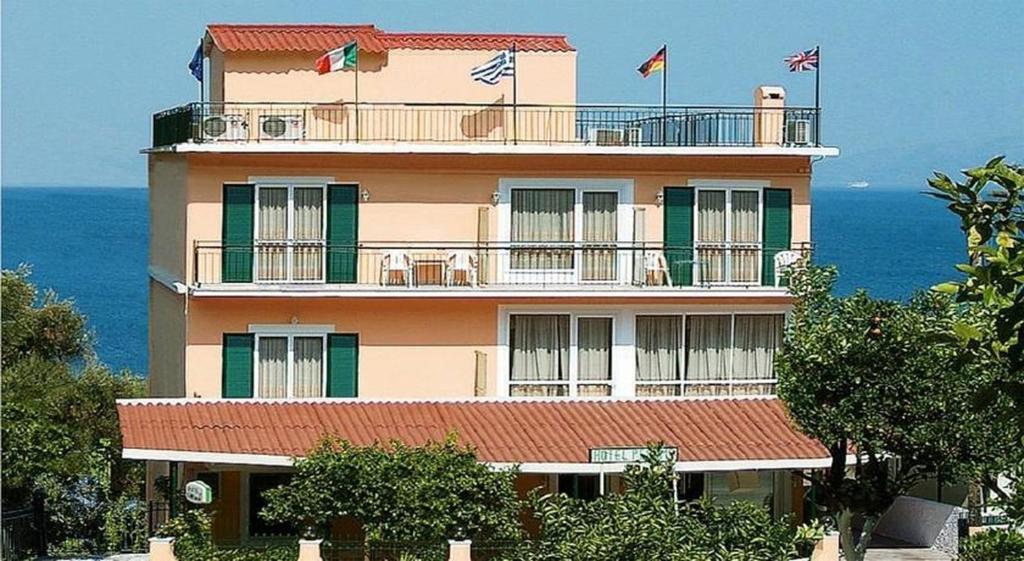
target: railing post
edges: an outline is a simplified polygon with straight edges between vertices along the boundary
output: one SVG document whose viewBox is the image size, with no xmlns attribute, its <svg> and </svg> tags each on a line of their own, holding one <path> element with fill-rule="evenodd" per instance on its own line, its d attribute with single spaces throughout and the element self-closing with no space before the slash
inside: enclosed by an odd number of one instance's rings
<svg viewBox="0 0 1024 561">
<path fill-rule="evenodd" d="M 449 540 L 449 548 L 448 561 L 471 561 L 471 549 L 472 541 L 467 539 L 468 540 Z"/>
<path fill-rule="evenodd" d="M 165 538 L 154 537 L 149 539 L 149 561 L 176 561 L 173 548 L 174 538 L 169 537 Z"/>
<path fill-rule="evenodd" d="M 306 539 L 300 539 L 299 544 L 298 561 L 322 561 L 321 548 L 323 540 L 319 539 L 308 540 Z"/>
</svg>

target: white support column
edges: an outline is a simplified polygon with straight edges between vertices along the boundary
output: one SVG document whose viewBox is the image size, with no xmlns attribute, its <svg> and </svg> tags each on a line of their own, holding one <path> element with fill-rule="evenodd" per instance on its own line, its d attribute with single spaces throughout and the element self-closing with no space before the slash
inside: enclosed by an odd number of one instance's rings
<svg viewBox="0 0 1024 561">
<path fill-rule="evenodd" d="M 449 550 L 448 561 L 471 561 L 471 549 L 472 541 L 467 539 L 468 540 L 449 540 Z"/>
</svg>

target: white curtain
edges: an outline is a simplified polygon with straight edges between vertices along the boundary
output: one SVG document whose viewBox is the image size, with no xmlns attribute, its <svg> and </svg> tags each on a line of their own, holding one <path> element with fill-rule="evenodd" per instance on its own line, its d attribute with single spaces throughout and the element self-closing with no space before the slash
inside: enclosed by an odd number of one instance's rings
<svg viewBox="0 0 1024 561">
<path fill-rule="evenodd" d="M 687 317 L 687 365 L 686 378 L 688 382 L 697 382 L 727 380 L 729 375 L 728 367 L 731 344 L 730 336 L 731 320 L 730 315 L 695 315 Z"/>
<path fill-rule="evenodd" d="M 784 316 L 780 314 L 770 315 L 735 315 L 735 349 L 733 353 L 733 362 L 732 375 L 735 380 L 765 380 L 774 378 L 773 366 L 775 354 L 780 345 L 783 335 Z"/>
<path fill-rule="evenodd" d="M 323 224 L 323 189 L 319 187 L 294 188 L 293 217 L 293 229 L 295 244 L 293 251 L 293 279 L 298 280 L 321 280 L 323 276 L 323 251 L 322 244 L 324 239 Z"/>
<path fill-rule="evenodd" d="M 613 246 L 617 240 L 617 211 L 618 195 L 614 192 L 584 192 L 582 196 L 582 209 L 583 213 L 582 226 L 582 240 L 587 248 L 583 253 L 582 279 L 587 281 L 614 280 L 616 276 L 616 251 Z"/>
<path fill-rule="evenodd" d="M 698 223 L 697 234 L 698 256 L 700 282 L 721 282 L 725 280 L 725 251 L 723 247 L 726 241 L 726 192 L 715 190 L 698 190 Z"/>
<path fill-rule="evenodd" d="M 297 397 L 321 397 L 323 393 L 323 337 L 295 337 L 294 341 L 293 358 L 293 385 L 292 396 Z"/>
<path fill-rule="evenodd" d="M 287 361 L 288 341 L 286 337 L 260 337 L 258 350 L 259 354 L 258 373 L 258 398 L 282 398 L 287 396 Z"/>
<path fill-rule="evenodd" d="M 543 247 L 531 249 L 517 249 L 512 251 L 512 267 L 516 269 L 570 269 L 572 265 L 572 249 L 543 248 L 561 242 L 569 244 L 574 240 L 574 217 L 575 191 L 571 189 L 512 189 L 512 215 L 511 242 L 539 243 Z"/>
<path fill-rule="evenodd" d="M 285 243 L 287 239 L 287 225 L 288 189 L 283 187 L 263 188 L 259 189 L 258 230 L 258 236 L 260 243 L 257 249 L 258 255 L 258 279 L 267 281 L 282 280 L 287 280 L 287 249 Z"/>
<path fill-rule="evenodd" d="M 636 394 L 640 396 L 679 395 L 679 384 L 643 384 L 643 382 L 659 382 L 678 381 L 682 379 L 683 316 L 637 316 L 636 321 Z"/>
<path fill-rule="evenodd" d="M 578 390 L 579 395 L 584 396 L 611 395 L 611 376 L 612 318 L 579 318 L 577 331 L 578 347 L 578 379 L 580 383 Z M 605 382 L 603 383 L 585 383 L 583 382 Z"/>
<path fill-rule="evenodd" d="M 512 395 L 567 395 L 568 383 L 561 384 L 557 382 L 569 382 L 569 315 L 512 315 L 510 319 L 510 331 Z M 549 382 L 551 384 L 537 385 L 514 384 L 518 381 Z"/>
<path fill-rule="evenodd" d="M 756 245 L 760 237 L 759 226 L 759 196 L 757 191 L 733 191 L 731 205 L 731 240 L 736 248 L 732 250 L 731 259 L 731 280 L 735 282 L 748 283 L 756 283 L 758 279 L 758 250 Z"/>
</svg>

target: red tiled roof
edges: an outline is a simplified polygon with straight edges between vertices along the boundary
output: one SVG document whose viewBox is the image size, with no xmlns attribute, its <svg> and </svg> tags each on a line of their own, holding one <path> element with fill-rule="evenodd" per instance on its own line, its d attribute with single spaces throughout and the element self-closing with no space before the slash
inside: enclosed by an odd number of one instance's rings
<svg viewBox="0 0 1024 561">
<path fill-rule="evenodd" d="M 216 46 L 224 52 L 239 51 L 271 52 L 276 51 L 325 52 L 355 40 L 363 51 L 377 53 L 385 52 L 390 49 L 494 50 L 504 49 L 515 43 L 518 50 L 529 51 L 574 51 L 564 35 L 512 34 L 424 33 L 390 33 L 377 29 L 374 25 L 290 24 L 212 24 L 207 27 L 209 35 Z"/>
<path fill-rule="evenodd" d="M 412 446 L 443 438 L 448 431 L 456 430 L 461 441 L 476 448 L 481 461 L 528 463 L 588 463 L 590 448 L 626 446 L 637 447 L 656 440 L 678 449 L 678 461 L 827 459 L 827 451 L 817 442 L 794 430 L 780 402 L 775 399 L 735 399 L 701 400 L 682 399 L 390 401 L 322 399 L 318 400 L 258 401 L 134 400 L 117 403 L 124 448 L 129 449 L 282 456 L 301 456 L 327 433 L 364 445 L 398 439 Z"/>
</svg>

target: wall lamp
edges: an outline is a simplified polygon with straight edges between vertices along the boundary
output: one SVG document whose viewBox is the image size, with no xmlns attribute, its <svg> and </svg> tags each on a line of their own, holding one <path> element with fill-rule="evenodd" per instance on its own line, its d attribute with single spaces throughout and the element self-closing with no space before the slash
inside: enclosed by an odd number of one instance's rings
<svg viewBox="0 0 1024 561">
<path fill-rule="evenodd" d="M 364 188 L 361 192 L 361 198 L 363 202 L 368 202 L 370 198 L 370 194 L 368 190 Z"/>
<path fill-rule="evenodd" d="M 491 196 L 491 200 L 493 205 L 495 205 L 499 204 L 500 198 L 501 196 L 499 191 L 494 191 Z"/>
<path fill-rule="evenodd" d="M 662 206 L 664 202 L 664 193 L 665 192 L 662 191 L 658 192 L 655 198 L 655 204 L 658 206 Z"/>
</svg>

